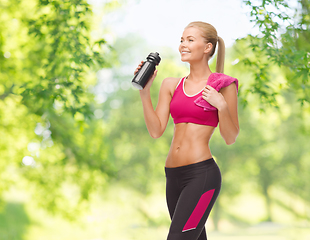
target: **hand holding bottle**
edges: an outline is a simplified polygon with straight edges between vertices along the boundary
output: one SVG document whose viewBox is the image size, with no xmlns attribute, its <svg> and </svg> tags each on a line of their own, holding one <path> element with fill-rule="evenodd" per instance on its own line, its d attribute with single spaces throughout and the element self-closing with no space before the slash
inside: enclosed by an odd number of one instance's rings
<svg viewBox="0 0 310 240">
<path fill-rule="evenodd" d="M 145 87 L 150 88 L 151 85 L 157 73 L 156 66 L 160 63 L 161 59 L 158 53 L 154 53 L 150 53 L 147 58 L 147 61 L 143 62 L 143 60 L 139 65 L 135 71 L 135 76 L 132 81 L 133 86 L 141 90 Z M 147 83 L 150 82 L 150 84 Z"/>
<path fill-rule="evenodd" d="M 153 74 L 149 79 L 147 83 L 144 88 L 139 91 L 148 90 L 149 90 L 153 82 L 156 77 L 158 70 L 155 70 Z M 141 62 L 138 66 L 134 72 L 134 75 L 138 74 L 137 73 L 141 68 L 144 62 L 145 61 L 141 61 Z"/>
</svg>

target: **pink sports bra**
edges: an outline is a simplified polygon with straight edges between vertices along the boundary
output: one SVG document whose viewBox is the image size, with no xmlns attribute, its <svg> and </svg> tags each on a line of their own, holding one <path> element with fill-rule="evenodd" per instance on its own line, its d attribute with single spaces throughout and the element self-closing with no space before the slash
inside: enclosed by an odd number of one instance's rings
<svg viewBox="0 0 310 240">
<path fill-rule="evenodd" d="M 202 90 L 198 93 L 194 95 L 187 95 L 184 89 L 184 84 L 186 76 L 179 81 L 179 82 L 173 95 L 170 105 L 170 112 L 175 124 L 180 123 L 192 123 L 217 127 L 219 121 L 218 116 L 218 110 L 208 111 L 204 110 L 204 108 L 196 105 L 194 101 L 197 97 L 202 96 Z"/>
</svg>

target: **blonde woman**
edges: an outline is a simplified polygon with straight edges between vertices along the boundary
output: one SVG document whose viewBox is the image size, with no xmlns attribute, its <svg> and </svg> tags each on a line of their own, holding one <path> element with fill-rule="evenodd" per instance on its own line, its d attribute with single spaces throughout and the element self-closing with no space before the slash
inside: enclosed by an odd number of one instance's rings
<svg viewBox="0 0 310 240">
<path fill-rule="evenodd" d="M 238 80 L 223 74 L 225 48 L 223 40 L 217 35 L 217 31 L 212 25 L 202 22 L 192 22 L 184 30 L 179 48 L 182 61 L 190 64 L 190 71 L 187 77 L 175 78 L 170 77 L 163 80 L 160 90 L 157 108 L 154 110 L 150 96 L 150 88 L 157 74 L 157 69 L 143 90 L 139 90 L 143 108 L 145 121 L 149 134 L 154 138 L 160 137 L 166 129 L 170 113 L 174 122 L 174 134 L 170 149 L 165 163 L 167 203 L 171 219 L 171 224 L 167 240 L 207 240 L 205 224 L 220 191 L 221 185 L 221 173 L 212 156 L 209 146 L 209 142 L 214 130 L 218 125 L 222 137 L 228 145 L 232 144 L 236 141 L 239 131 L 237 104 Z M 218 44 L 216 73 L 211 72 L 208 62 L 213 55 Z M 142 62 L 136 70 L 135 74 L 141 68 Z"/>
</svg>

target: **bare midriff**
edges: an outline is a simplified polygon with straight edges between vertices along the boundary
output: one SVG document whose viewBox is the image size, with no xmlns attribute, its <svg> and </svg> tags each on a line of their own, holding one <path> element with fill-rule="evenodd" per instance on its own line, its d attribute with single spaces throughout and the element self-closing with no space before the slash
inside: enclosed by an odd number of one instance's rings
<svg viewBox="0 0 310 240">
<path fill-rule="evenodd" d="M 171 168 L 188 165 L 206 160 L 212 158 L 212 155 L 209 146 L 209 142 L 212 135 L 214 131 L 215 127 L 209 126 L 190 123 L 179 123 L 175 125 L 174 135 L 168 155 L 166 161 L 166 167 Z"/>
</svg>

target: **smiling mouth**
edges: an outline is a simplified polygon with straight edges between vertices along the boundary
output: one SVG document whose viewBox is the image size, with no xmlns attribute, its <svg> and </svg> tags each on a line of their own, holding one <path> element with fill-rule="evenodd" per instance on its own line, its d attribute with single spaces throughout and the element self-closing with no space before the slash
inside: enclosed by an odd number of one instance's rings
<svg viewBox="0 0 310 240">
<path fill-rule="evenodd" d="M 181 51 L 181 54 L 187 54 L 191 52 L 188 51 Z"/>
</svg>

